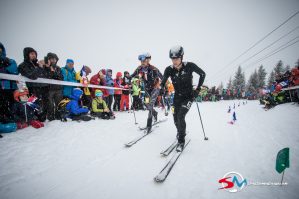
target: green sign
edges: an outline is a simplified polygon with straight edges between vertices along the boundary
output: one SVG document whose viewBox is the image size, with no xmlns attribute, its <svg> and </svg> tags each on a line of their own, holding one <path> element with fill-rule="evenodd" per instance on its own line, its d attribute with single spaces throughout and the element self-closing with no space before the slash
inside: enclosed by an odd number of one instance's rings
<svg viewBox="0 0 299 199">
<path fill-rule="evenodd" d="M 283 172 L 286 169 L 284 168 L 289 168 L 289 148 L 285 148 L 281 150 L 280 150 L 277 155 L 276 164 L 276 171 L 279 173 Z"/>
</svg>

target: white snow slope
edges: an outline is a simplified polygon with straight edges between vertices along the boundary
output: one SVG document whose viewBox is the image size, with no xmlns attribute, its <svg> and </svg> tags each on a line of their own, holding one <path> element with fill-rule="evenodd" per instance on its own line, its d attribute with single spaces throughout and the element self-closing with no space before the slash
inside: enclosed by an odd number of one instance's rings
<svg viewBox="0 0 299 199">
<path fill-rule="evenodd" d="M 4 138 L 0 139 L 0 199 L 110 199 L 114 198 L 145 199 L 162 199 L 245 198 L 299 198 L 299 106 L 291 103 L 280 105 L 268 111 L 264 111 L 257 101 L 249 101 L 246 105 L 236 106 L 237 122 L 233 125 L 226 123 L 231 119 L 231 115 L 227 113 L 228 107 L 235 101 L 224 101 L 216 103 L 208 102 L 199 104 L 208 140 L 204 142 L 200 121 L 195 103 L 186 117 L 188 135 L 191 141 L 164 183 L 158 184 L 153 181 L 154 176 L 160 171 L 170 157 L 166 158 L 160 156 L 160 152 L 172 142 L 176 135 L 176 131 L 171 113 L 167 122 L 162 123 L 148 136 L 131 148 L 125 148 L 124 144 L 141 134 L 134 122 L 133 114 L 125 112 L 116 113 L 116 120 L 111 121 L 99 120 L 78 123 L 69 121 L 65 123 L 58 121 L 48 122 L 44 128 L 36 130 L 31 127 L 9 134 L 4 134 Z M 279 150 L 286 147 L 290 147 L 290 168 L 286 169 L 284 180 L 289 185 L 285 186 L 248 186 L 236 193 L 231 193 L 225 190 L 218 190 L 222 186 L 218 182 L 227 172 L 234 171 L 240 173 L 247 181 L 258 182 L 280 182 L 282 176 L 276 172 L 275 167 L 276 156 Z M 136 113 L 138 124 L 144 126 L 147 116 L 147 111 L 140 111 Z M 164 117 L 162 109 L 158 116 Z"/>
</svg>

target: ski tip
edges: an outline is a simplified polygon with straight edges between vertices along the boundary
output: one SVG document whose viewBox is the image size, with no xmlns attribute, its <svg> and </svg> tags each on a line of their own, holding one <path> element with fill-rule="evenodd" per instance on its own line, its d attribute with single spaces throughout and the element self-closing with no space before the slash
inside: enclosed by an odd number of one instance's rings
<svg viewBox="0 0 299 199">
<path fill-rule="evenodd" d="M 159 179 L 157 175 L 154 179 L 154 182 L 159 183 L 157 184 L 163 183 L 165 179 Z"/>
<path fill-rule="evenodd" d="M 128 144 L 124 144 L 125 147 L 128 148 L 132 146 L 133 145 Z"/>
</svg>

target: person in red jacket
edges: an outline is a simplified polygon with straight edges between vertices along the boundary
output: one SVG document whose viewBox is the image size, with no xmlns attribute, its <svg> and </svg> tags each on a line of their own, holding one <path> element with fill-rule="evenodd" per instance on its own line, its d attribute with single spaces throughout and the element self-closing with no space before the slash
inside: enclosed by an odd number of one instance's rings
<svg viewBox="0 0 299 199">
<path fill-rule="evenodd" d="M 120 105 L 121 101 L 122 91 L 121 89 L 116 89 L 114 92 L 114 100 L 113 111 L 120 111 Z M 121 72 L 117 72 L 116 77 L 116 79 L 114 79 L 114 87 L 121 88 L 123 88 L 122 83 L 122 74 Z"/>
<path fill-rule="evenodd" d="M 104 74 L 103 71 L 104 70 L 100 70 L 96 75 L 92 76 L 92 78 L 90 80 L 90 84 L 102 86 L 105 86 L 105 73 Z M 91 94 L 92 98 L 95 98 L 95 90 L 99 89 L 98 88 L 91 88 Z M 100 89 L 104 93 L 104 97 L 106 92 L 106 97 L 107 95 L 108 94 L 109 96 L 106 89 Z M 105 69 L 104 71 L 105 72 Z M 104 92 L 105 90 L 105 93 Z"/>
</svg>

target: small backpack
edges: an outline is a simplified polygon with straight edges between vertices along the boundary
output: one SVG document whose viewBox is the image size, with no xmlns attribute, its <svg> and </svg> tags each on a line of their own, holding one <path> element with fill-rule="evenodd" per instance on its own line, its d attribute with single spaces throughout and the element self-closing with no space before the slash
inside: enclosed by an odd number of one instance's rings
<svg viewBox="0 0 299 199">
<path fill-rule="evenodd" d="M 70 113 L 69 112 L 66 108 L 67 104 L 71 101 L 69 98 L 64 98 L 64 99 L 60 101 L 57 107 L 57 111 L 58 115 L 59 116 L 61 121 L 64 122 L 68 121 L 67 120 L 67 116 L 68 117 Z"/>
</svg>

